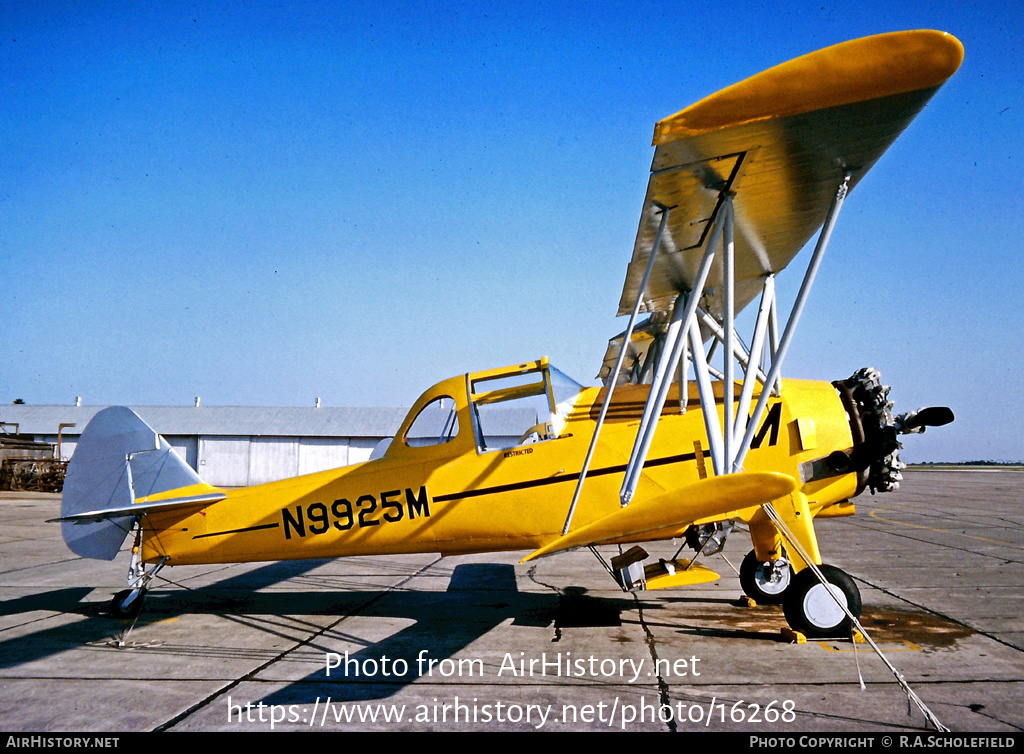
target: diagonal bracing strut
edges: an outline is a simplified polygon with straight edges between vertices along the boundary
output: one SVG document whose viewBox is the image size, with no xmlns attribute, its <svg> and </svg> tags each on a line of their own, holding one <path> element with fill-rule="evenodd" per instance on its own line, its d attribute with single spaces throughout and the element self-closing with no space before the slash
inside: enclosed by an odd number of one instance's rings
<svg viewBox="0 0 1024 754">
<path fill-rule="evenodd" d="M 735 215 L 732 194 L 723 195 L 692 290 L 682 292 L 677 300 L 650 390 L 620 493 L 623 507 L 633 499 L 667 395 L 671 376 L 680 365 L 687 338 L 708 439 L 709 450 L 716 475 L 739 473 L 758 427 L 766 411 L 769 398 L 781 384 L 781 368 L 848 190 L 852 173 L 847 172 L 837 187 L 781 339 L 777 335 L 774 275 L 769 272 L 765 277 L 749 355 L 746 360 L 738 401 L 735 390 L 734 366 L 738 353 L 742 352 L 735 333 L 734 258 L 733 228 Z M 722 414 L 720 419 L 698 317 L 698 302 L 702 296 L 719 239 L 722 243 L 723 291 L 723 309 L 720 339 L 724 347 Z M 763 373 L 758 364 L 767 339 L 771 341 L 770 366 Z M 753 412 L 747 416 L 757 382 L 763 385 Z"/>
<path fill-rule="evenodd" d="M 715 475 L 739 473 L 771 395 L 778 395 L 781 387 L 781 367 L 848 190 L 852 173 L 847 172 L 838 186 L 783 333 L 779 339 L 774 273 L 766 273 L 749 353 L 744 354 L 735 332 L 734 269 L 734 197 L 730 192 L 722 194 L 692 288 L 678 295 L 652 374 L 651 386 L 620 491 L 620 502 L 624 508 L 632 501 L 676 370 L 684 381 L 686 371 L 682 363 L 687 352 L 693 367 L 708 439 L 709 450 Z M 708 361 L 698 318 L 706 316 L 699 306 L 720 240 L 723 248 L 723 314 L 720 329 L 712 340 L 724 345 L 723 413 L 720 421 Z M 568 511 L 562 534 L 568 533 L 610 403 L 617 378 L 630 343 L 643 296 L 667 224 L 670 208 L 663 207 L 661 221 L 629 320 L 582 469 Z M 738 358 L 744 373 L 738 399 L 735 393 L 734 366 Z M 747 416 L 756 382 L 763 385 L 752 415 Z M 770 363 L 766 371 L 759 363 L 767 341 Z M 687 397 L 681 393 L 680 400 L 684 404 Z"/>
</svg>

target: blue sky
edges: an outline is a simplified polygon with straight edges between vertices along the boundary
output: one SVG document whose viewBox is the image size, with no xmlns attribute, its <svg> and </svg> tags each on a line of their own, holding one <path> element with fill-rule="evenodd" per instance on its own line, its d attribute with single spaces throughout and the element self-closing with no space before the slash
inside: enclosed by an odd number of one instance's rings
<svg viewBox="0 0 1024 754">
<path fill-rule="evenodd" d="M 497 3 L 3 2 L 0 6 L 0 340 L 0 406 L 20 397 L 29 403 L 147 404 L 312 405 L 409 405 L 429 384 L 454 374 L 548 355 L 565 373 L 591 385 L 608 339 L 626 325 L 614 316 L 647 182 L 654 123 L 715 90 L 805 52 L 870 33 L 930 27 L 954 33 L 967 49 L 964 66 L 850 196 L 785 369 L 787 376 L 837 380 L 868 364 L 880 368 L 900 411 L 931 404 L 951 404 L 958 422 L 908 442 L 908 460 L 1023 459 L 1019 337 L 1024 319 L 1017 304 L 1023 275 L 1021 25 L 1018 3 Z M 798 279 L 780 276 L 781 296 L 793 295 Z"/>
</svg>

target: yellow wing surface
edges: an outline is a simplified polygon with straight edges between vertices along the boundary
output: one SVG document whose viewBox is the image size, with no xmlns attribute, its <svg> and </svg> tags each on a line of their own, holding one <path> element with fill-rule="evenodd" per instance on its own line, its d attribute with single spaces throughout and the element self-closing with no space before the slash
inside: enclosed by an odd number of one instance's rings
<svg viewBox="0 0 1024 754">
<path fill-rule="evenodd" d="M 655 153 L 635 245 L 619 305 L 619 315 L 631 312 L 665 207 L 672 208 L 658 256 L 644 291 L 642 311 L 652 313 L 654 321 L 667 314 L 680 292 L 691 290 L 709 229 L 724 191 L 735 196 L 735 308 L 737 312 L 759 294 L 764 276 L 784 269 L 822 224 L 836 189 L 848 172 L 851 189 L 915 117 L 939 87 L 960 67 L 964 49 L 956 37 L 937 31 L 923 30 L 883 34 L 842 43 L 784 63 L 718 92 L 657 123 L 654 136 Z M 721 318 L 720 265 L 710 273 L 702 303 L 707 313 Z M 605 377 L 614 362 L 614 348 L 611 361 L 606 359 L 601 376 Z"/>
<path fill-rule="evenodd" d="M 672 527 L 683 527 L 696 518 L 719 515 L 768 502 L 792 493 L 798 485 L 791 476 L 770 472 L 746 472 L 701 480 L 691 485 L 648 500 L 640 501 L 618 510 L 552 541 L 525 557 L 522 562 L 572 548 L 614 541 L 625 536 L 640 535 Z M 694 516 L 696 510 L 701 514 Z"/>
</svg>

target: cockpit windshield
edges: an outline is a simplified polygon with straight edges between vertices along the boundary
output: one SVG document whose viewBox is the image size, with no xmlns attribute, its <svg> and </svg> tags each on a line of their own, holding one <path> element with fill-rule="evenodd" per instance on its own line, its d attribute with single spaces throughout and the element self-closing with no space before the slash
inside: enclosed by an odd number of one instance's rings
<svg viewBox="0 0 1024 754">
<path fill-rule="evenodd" d="M 482 453 L 558 438 L 583 386 L 547 364 L 546 360 L 518 368 L 470 375 L 470 396 L 478 448 Z"/>
<path fill-rule="evenodd" d="M 555 435 L 559 434 L 579 396 L 584 387 L 554 367 L 549 366 L 548 371 L 550 382 L 552 398 L 554 406 L 553 413 L 553 422 L 557 424 Z"/>
</svg>

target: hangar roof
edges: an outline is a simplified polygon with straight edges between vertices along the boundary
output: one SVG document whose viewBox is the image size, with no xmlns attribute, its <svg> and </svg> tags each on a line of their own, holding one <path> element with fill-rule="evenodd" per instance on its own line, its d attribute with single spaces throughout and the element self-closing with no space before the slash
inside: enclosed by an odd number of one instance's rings
<svg viewBox="0 0 1024 754">
<path fill-rule="evenodd" d="M 320 407 L 168 406 L 139 406 L 131 408 L 156 431 L 165 436 L 188 435 L 237 435 L 303 437 L 389 437 L 396 432 L 407 412 L 407 408 L 389 407 Z M 80 434 L 94 415 L 105 406 L 8 405 L 0 407 L 0 422 L 19 425 L 18 431 L 23 434 L 56 436 L 60 423 L 75 423 L 75 427 L 65 428 L 63 435 L 70 437 Z M 6 429 L 13 433 L 13 426 Z"/>
</svg>

